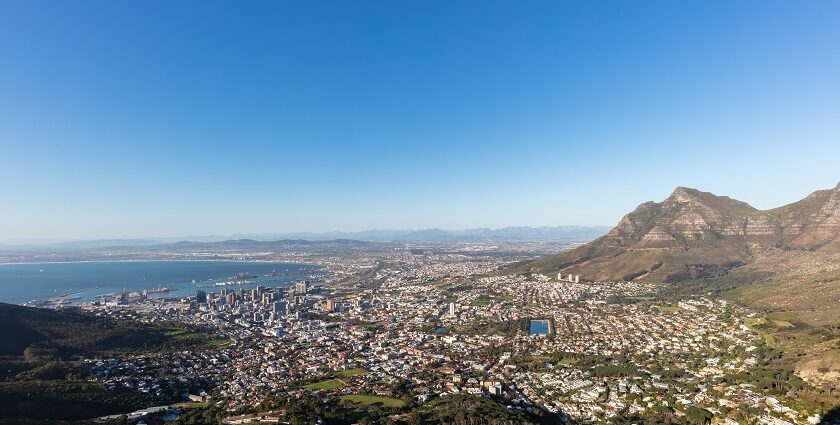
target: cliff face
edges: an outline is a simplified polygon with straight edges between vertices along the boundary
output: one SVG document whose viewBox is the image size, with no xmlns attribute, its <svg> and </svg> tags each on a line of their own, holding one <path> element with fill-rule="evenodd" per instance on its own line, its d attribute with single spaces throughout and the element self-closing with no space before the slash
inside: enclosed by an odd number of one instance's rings
<svg viewBox="0 0 840 425">
<path fill-rule="evenodd" d="M 840 184 L 833 189 L 817 191 L 800 201 L 793 204 L 770 211 L 771 214 L 777 216 L 783 231 L 787 246 L 796 249 L 836 249 L 840 238 Z"/>
<path fill-rule="evenodd" d="M 764 211 L 756 209 L 746 203 L 694 189 L 679 187 L 664 201 L 643 203 L 624 217 L 607 235 L 574 250 L 532 263 L 532 269 L 550 273 L 565 271 L 577 273 L 586 278 L 596 280 L 651 279 L 676 281 L 696 273 L 719 273 L 749 261 L 754 250 L 764 249 L 821 251 L 834 251 L 840 249 L 840 184 L 835 188 L 815 192 L 800 201 L 778 208 Z"/>
</svg>

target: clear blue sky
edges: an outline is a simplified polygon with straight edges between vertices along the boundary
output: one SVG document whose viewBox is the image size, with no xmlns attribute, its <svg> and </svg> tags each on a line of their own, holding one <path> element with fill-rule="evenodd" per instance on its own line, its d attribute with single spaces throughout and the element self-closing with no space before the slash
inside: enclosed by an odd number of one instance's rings
<svg viewBox="0 0 840 425">
<path fill-rule="evenodd" d="M 677 184 L 733 196 L 763 208 L 779 206 L 840 182 L 840 3 L 835 1 L 783 2 L 640 1 L 636 2 L 282 1 L 215 2 L 209 1 L 19 1 L 0 2 L 0 240 L 31 238 L 64 239 L 402 228 L 585 224 L 611 225 L 640 202 L 665 198 Z"/>
</svg>

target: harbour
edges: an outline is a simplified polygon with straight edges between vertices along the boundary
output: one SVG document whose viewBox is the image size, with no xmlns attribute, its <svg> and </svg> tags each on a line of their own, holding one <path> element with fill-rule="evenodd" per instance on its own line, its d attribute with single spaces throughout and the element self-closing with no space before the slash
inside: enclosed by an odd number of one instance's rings
<svg viewBox="0 0 840 425">
<path fill-rule="evenodd" d="M 318 280 L 321 267 L 307 264 L 289 263 L 228 261 L 132 261 L 128 262 L 89 262 L 67 263 L 13 264 L 0 265 L 0 302 L 47 307 L 59 307 L 108 298 L 124 293 L 136 293 L 151 298 L 176 297 L 194 295 L 198 290 L 221 286 L 234 286 L 238 288 L 252 288 L 257 286 L 284 287 L 297 280 Z"/>
</svg>

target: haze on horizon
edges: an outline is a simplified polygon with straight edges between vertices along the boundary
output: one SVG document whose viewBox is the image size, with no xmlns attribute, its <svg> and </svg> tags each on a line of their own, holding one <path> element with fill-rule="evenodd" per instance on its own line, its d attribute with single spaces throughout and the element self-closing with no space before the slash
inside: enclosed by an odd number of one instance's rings
<svg viewBox="0 0 840 425">
<path fill-rule="evenodd" d="M 402 229 L 578 225 L 611 225 L 642 201 L 664 199 L 678 184 L 729 196 L 765 210 L 795 201 L 815 190 L 834 187 L 840 179 L 840 101 L 840 5 L 836 2 L 649 2 L 645 3 L 499 2 L 251 2 L 246 5 L 216 2 L 35 2 L 0 3 L 0 194 L 0 240 L 37 239 L 59 240 Z"/>
</svg>

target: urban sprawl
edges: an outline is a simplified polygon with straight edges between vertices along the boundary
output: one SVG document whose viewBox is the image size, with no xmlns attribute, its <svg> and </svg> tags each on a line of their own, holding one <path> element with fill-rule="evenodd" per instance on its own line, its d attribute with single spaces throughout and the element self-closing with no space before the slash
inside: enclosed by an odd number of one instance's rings
<svg viewBox="0 0 840 425">
<path fill-rule="evenodd" d="M 324 279 L 297 282 L 287 287 L 219 288 L 177 298 L 115 297 L 81 305 L 93 314 L 126 320 L 173 323 L 212 333 L 224 343 L 197 351 L 89 359 L 93 378 L 108 388 L 126 388 L 151 394 L 181 387 L 189 401 L 222 408 L 227 414 L 226 423 L 289 422 L 288 412 L 273 407 L 267 400 L 324 400 L 385 406 L 423 405 L 438 399 L 466 394 L 494 400 L 509 409 L 526 412 L 537 409 L 577 423 L 606 423 L 619 415 L 641 415 L 667 406 L 678 415 L 710 414 L 717 423 L 803 424 L 819 422 L 819 416 L 779 394 L 768 393 L 744 378 L 763 363 L 766 349 L 761 336 L 748 327 L 751 311 L 702 293 L 675 301 L 658 298 L 659 284 L 632 282 L 584 282 L 576 275 L 508 274 L 506 268 L 520 257 L 500 255 L 498 245 L 466 244 L 455 246 L 401 246 L 346 255 L 285 256 L 262 252 L 260 260 L 303 261 L 323 267 Z M 128 417 L 139 422 L 152 413 L 178 417 L 179 410 L 164 406 L 131 413 Z M 398 408 L 392 420 L 401 420 Z"/>
</svg>

